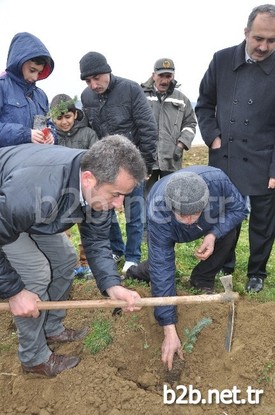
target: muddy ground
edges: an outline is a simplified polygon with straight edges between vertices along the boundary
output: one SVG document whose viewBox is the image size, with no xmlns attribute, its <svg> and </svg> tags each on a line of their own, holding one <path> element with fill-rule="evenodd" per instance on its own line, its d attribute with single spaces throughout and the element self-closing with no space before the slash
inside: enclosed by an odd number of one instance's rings
<svg viewBox="0 0 275 415">
<path fill-rule="evenodd" d="M 275 310 L 274 303 L 259 304 L 252 300 L 241 298 L 236 303 L 235 325 L 231 352 L 227 352 L 224 345 L 229 307 L 228 303 L 205 303 L 178 306 L 179 321 L 178 332 L 183 342 L 187 340 L 184 334 L 184 328 L 191 329 L 204 318 L 212 318 L 212 323 L 201 331 L 191 353 L 186 353 L 184 362 L 176 360 L 173 370 L 169 372 L 163 367 L 160 357 L 160 349 L 162 341 L 162 329 L 155 323 L 152 307 L 145 307 L 138 313 L 113 316 L 112 309 L 87 309 L 69 310 L 66 319 L 66 326 L 76 328 L 86 325 L 90 327 L 95 320 L 102 319 L 111 323 L 112 343 L 104 350 L 94 355 L 80 342 L 53 346 L 54 352 L 81 356 L 81 362 L 76 368 L 66 371 L 52 379 L 23 374 L 17 356 L 17 340 L 9 313 L 1 312 L 0 319 L 0 414 L 55 415 L 139 415 L 143 414 L 158 415 L 183 414 L 198 415 L 202 414 L 217 415 L 275 415 Z M 191 396 L 196 401 L 197 395 L 191 395 L 191 388 L 197 389 L 205 399 L 209 390 L 216 389 L 220 395 L 224 389 L 240 391 L 236 396 L 238 400 L 247 398 L 247 387 L 264 391 L 258 404 L 232 404 L 227 394 L 224 403 L 191 404 Z M 72 299 L 94 299 L 100 297 L 93 281 L 74 285 Z M 164 404 L 164 385 L 174 391 L 180 385 L 178 392 L 183 393 L 185 386 L 190 393 L 184 396 L 185 403 Z M 150 289 L 141 285 L 138 289 L 143 296 L 150 296 Z M 171 402 L 171 393 L 166 399 Z M 257 399 L 255 395 L 250 396 L 255 400 Z"/>
</svg>

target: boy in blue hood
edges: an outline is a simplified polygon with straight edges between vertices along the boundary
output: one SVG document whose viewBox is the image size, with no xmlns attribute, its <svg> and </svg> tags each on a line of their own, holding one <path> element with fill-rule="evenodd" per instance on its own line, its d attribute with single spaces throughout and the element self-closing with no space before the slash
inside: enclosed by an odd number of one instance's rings
<svg viewBox="0 0 275 415">
<path fill-rule="evenodd" d="M 52 72 L 54 68 L 54 62 L 49 52 L 42 42 L 35 36 L 26 32 L 15 34 L 11 42 L 8 53 L 6 70 L 0 77 L 0 147 L 29 143 L 54 144 L 54 136 L 51 132 L 45 136 L 41 130 L 34 128 L 35 117 L 38 115 L 46 117 L 49 108 L 48 98 L 44 91 L 36 86 L 36 81 L 46 79 Z"/>
</svg>

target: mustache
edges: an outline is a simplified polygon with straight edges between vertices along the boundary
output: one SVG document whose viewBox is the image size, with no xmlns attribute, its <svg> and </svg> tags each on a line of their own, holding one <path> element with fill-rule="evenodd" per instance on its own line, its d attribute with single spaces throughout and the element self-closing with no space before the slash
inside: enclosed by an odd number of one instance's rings
<svg viewBox="0 0 275 415">
<path fill-rule="evenodd" d="M 255 48 L 255 52 L 260 55 L 263 56 L 271 52 L 269 51 L 263 51 L 256 49 Z"/>
</svg>

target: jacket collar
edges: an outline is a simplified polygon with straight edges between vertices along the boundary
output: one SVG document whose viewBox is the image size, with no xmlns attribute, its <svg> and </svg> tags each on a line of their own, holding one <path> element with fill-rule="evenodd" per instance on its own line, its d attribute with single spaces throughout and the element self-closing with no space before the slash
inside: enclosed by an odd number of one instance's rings
<svg viewBox="0 0 275 415">
<path fill-rule="evenodd" d="M 235 53 L 233 59 L 232 69 L 235 71 L 241 66 L 245 64 L 246 64 L 245 55 L 245 47 L 246 43 L 245 39 L 242 43 L 237 46 L 236 45 Z M 268 58 L 260 62 L 256 63 L 263 71 L 267 76 L 271 73 L 274 68 L 275 64 L 275 52 L 273 52 Z"/>
</svg>

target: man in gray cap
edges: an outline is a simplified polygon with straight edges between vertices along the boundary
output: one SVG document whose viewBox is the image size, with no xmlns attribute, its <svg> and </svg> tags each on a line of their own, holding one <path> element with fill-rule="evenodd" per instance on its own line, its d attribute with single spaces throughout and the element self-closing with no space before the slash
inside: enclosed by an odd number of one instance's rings
<svg viewBox="0 0 275 415">
<path fill-rule="evenodd" d="M 81 94 L 83 109 L 88 118 L 89 124 L 96 132 L 100 139 L 107 135 L 120 134 L 125 136 L 138 147 L 145 161 L 148 173 L 150 175 L 155 158 L 157 135 L 157 126 L 153 113 L 140 85 L 131 80 L 113 75 L 105 56 L 97 52 L 91 51 L 84 55 L 80 61 L 80 78 L 86 82 L 87 86 Z M 126 197 L 124 205 L 126 220 L 126 247 L 124 244 L 119 226 L 114 211 L 113 216 L 110 238 L 115 261 L 119 261 L 125 254 L 125 263 L 121 272 L 126 273 L 128 267 L 139 263 L 141 256 L 141 244 L 143 235 L 144 217 L 144 183 L 134 189 L 132 193 Z"/>
<path fill-rule="evenodd" d="M 175 65 L 173 60 L 169 58 L 160 58 L 155 62 L 153 72 L 150 78 L 145 82 L 141 84 L 146 97 L 152 108 L 158 127 L 157 157 L 153 167 L 152 173 L 145 186 L 145 195 L 147 195 L 154 183 L 160 178 L 182 168 L 184 151 L 188 151 L 195 136 L 197 123 L 195 113 L 190 100 L 178 89 L 179 85 L 175 79 Z"/>
<path fill-rule="evenodd" d="M 246 200 L 240 193 L 227 176 L 219 169 L 208 166 L 190 166 L 162 178 L 153 186 L 147 198 L 148 261 L 143 262 L 136 267 L 132 266 L 128 270 L 125 276 L 151 281 L 152 297 L 176 296 L 175 273 L 175 244 L 193 241 L 202 238 L 202 242 L 195 252 L 195 257 L 201 261 L 193 268 L 189 281 L 191 285 L 205 293 L 213 294 L 215 276 L 222 267 L 223 263 L 235 240 L 235 229 L 247 216 Z M 162 360 L 171 370 L 175 352 L 183 359 L 182 349 L 175 325 L 177 321 L 175 306 L 162 306 L 155 308 L 155 318 L 164 329 L 164 339 L 162 347 Z"/>
</svg>

